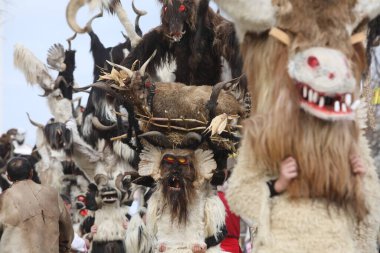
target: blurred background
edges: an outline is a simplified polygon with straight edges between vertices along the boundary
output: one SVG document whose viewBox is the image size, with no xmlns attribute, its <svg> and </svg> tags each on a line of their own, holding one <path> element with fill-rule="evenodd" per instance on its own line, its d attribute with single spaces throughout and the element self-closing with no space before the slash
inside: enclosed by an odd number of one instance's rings
<svg viewBox="0 0 380 253">
<path fill-rule="evenodd" d="M 33 146 L 35 142 L 35 127 L 30 124 L 26 114 L 28 112 L 33 119 L 44 124 L 52 117 L 46 103 L 46 99 L 40 96 L 43 92 L 40 87 L 27 85 L 23 74 L 13 66 L 13 50 L 15 44 L 21 44 L 33 52 L 38 59 L 45 63 L 48 49 L 55 43 L 61 43 L 67 50 L 68 46 L 66 39 L 75 34 L 66 23 L 65 13 L 68 0 L 53 1 L 49 0 L 0 0 L 0 119 L 0 134 L 11 128 L 18 128 L 26 131 L 26 143 Z M 81 87 L 92 83 L 93 60 L 90 51 L 90 37 L 86 34 L 78 34 L 77 38 L 72 43 L 72 49 L 76 50 L 76 69 L 74 73 L 75 82 Z M 106 47 L 113 46 L 124 41 L 122 34 L 123 28 L 116 16 L 104 13 L 103 17 L 93 22 L 93 28 L 102 42 Z M 135 0 L 137 8 L 145 10 L 149 13 L 140 19 L 140 25 L 143 33 L 160 24 L 160 8 L 157 0 Z M 90 10 L 85 6 L 78 13 L 77 20 L 80 25 L 84 25 L 99 10 Z M 133 23 L 136 15 L 132 10 L 131 0 L 122 0 L 122 5 L 127 11 L 130 19 Z M 82 105 L 86 105 L 87 93 L 81 93 L 76 95 L 82 97 Z M 50 74 L 56 79 L 58 72 L 51 70 Z"/>
</svg>

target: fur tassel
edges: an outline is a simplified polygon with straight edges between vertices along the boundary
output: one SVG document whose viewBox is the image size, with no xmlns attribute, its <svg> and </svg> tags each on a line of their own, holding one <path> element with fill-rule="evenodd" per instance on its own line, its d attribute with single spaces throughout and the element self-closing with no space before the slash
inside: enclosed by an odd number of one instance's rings
<svg viewBox="0 0 380 253">
<path fill-rule="evenodd" d="M 276 21 L 276 15 L 277 9 L 270 0 L 249 1 L 245 0 L 215 0 L 216 3 L 229 15 L 233 18 L 236 23 L 236 27 L 240 41 L 242 41 L 246 32 L 250 31 L 261 32 L 267 30 L 271 27 L 275 25 Z"/>
<path fill-rule="evenodd" d="M 211 196 L 206 199 L 205 208 L 205 221 L 206 237 L 211 237 L 209 236 L 215 235 L 220 231 L 225 224 L 225 216 L 226 216 L 224 204 L 223 203 L 218 196 Z"/>
<path fill-rule="evenodd" d="M 125 241 L 126 249 L 127 249 L 127 253 L 149 253 L 153 252 L 153 246 L 152 244 L 153 240 L 152 236 L 148 231 L 139 213 L 137 213 L 137 214 L 133 216 L 128 225 L 127 233 Z"/>
<path fill-rule="evenodd" d="M 146 145 L 146 146 L 140 155 L 139 171 L 140 176 L 152 176 L 157 181 L 160 177 L 160 173 L 159 171 L 161 159 L 161 150 L 151 145 Z"/>
<path fill-rule="evenodd" d="M 265 244 L 269 243 L 271 237 L 270 234 L 270 194 L 269 189 L 266 183 L 270 178 L 266 175 L 267 171 L 253 160 L 251 153 L 252 148 L 247 137 L 244 137 L 241 148 L 240 147 L 237 163 L 229 180 L 229 184 L 226 196 L 231 209 L 235 213 L 245 218 L 257 223 L 258 229 L 257 237 L 255 239 L 255 244 L 265 243 Z M 251 168 L 253 164 L 256 168 Z M 253 200 L 251 201 L 241 201 L 243 200 Z"/>
<path fill-rule="evenodd" d="M 200 174 L 201 178 L 204 179 L 208 180 L 212 178 L 213 173 L 216 169 L 217 165 L 213 157 L 214 153 L 210 150 L 205 150 L 197 149 L 194 154 L 195 158 L 194 161 L 196 161 L 195 167 Z"/>
<path fill-rule="evenodd" d="M 22 71 L 26 79 L 29 84 L 39 84 L 41 88 L 46 89 L 52 90 L 54 82 L 50 75 L 49 75 L 47 67 L 28 49 L 20 44 L 16 44 L 14 48 L 14 63 L 15 67 Z"/>
</svg>

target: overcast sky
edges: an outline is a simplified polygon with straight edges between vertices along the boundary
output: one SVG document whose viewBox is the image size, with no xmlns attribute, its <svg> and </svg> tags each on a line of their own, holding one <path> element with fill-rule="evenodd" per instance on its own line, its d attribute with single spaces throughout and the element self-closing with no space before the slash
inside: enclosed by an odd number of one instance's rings
<svg viewBox="0 0 380 253">
<path fill-rule="evenodd" d="M 47 50 L 55 43 L 60 43 L 67 49 L 66 39 L 74 34 L 68 26 L 65 17 L 65 11 L 68 0 L 0 0 L 0 10 L 5 10 L 0 15 L 2 16 L 0 30 L 0 134 L 11 128 L 21 128 L 27 131 L 27 143 L 31 145 L 35 144 L 35 129 L 29 122 L 26 115 L 27 111 L 35 121 L 46 123 L 48 119 L 52 117 L 46 103 L 46 99 L 38 96 L 43 93 L 39 87 L 27 85 L 23 74 L 13 66 L 13 48 L 16 43 L 22 44 L 29 49 L 42 61 L 46 63 Z M 72 44 L 72 48 L 76 50 L 76 68 L 74 75 L 76 82 L 82 86 L 90 84 L 92 80 L 92 71 L 93 63 L 90 51 L 90 40 L 88 34 L 80 34 Z M 105 46 L 113 46 L 124 40 L 120 32 L 124 30 L 116 16 L 105 14 L 103 18 L 94 21 L 93 26 L 94 30 L 98 35 Z M 160 24 L 159 14 L 160 10 L 158 0 L 136 0 L 136 7 L 148 11 L 148 15 L 141 18 L 141 25 L 143 33 Z M 84 25 L 93 14 L 88 8 L 84 7 L 78 14 L 78 23 Z M 122 0 L 123 7 L 127 10 L 131 20 L 134 21 L 135 15 L 131 8 L 131 0 Z M 50 71 L 54 79 L 58 72 Z M 84 93 L 79 95 L 86 96 Z"/>
</svg>

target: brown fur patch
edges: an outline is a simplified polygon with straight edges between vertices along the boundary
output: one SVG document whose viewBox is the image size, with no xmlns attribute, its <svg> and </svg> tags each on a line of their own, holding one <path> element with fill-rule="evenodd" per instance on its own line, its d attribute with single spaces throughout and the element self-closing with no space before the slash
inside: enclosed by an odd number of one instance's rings
<svg viewBox="0 0 380 253">
<path fill-rule="evenodd" d="M 247 34 L 243 43 L 242 53 L 245 57 L 245 70 L 248 80 L 250 93 L 253 94 L 253 114 L 245 123 L 246 137 L 252 140 L 252 152 L 259 163 L 264 164 L 274 177 L 278 175 L 280 162 L 288 156 L 293 156 L 297 161 L 300 175 L 289 185 L 288 192 L 292 198 L 323 198 L 348 210 L 354 210 L 359 219 L 363 218 L 367 211 L 364 201 L 360 177 L 353 174 L 350 162 L 350 155 L 358 152 L 359 128 L 355 122 L 343 121 L 331 122 L 323 121 L 308 114 L 300 109 L 298 93 L 293 82 L 287 73 L 288 56 L 311 47 L 327 47 L 339 50 L 345 54 L 353 63 L 351 67 L 358 84 L 365 65 L 364 50 L 361 45 L 352 46 L 349 42 L 350 35 L 346 31 L 345 26 L 351 18 L 349 11 L 356 1 L 327 1 L 293 0 L 291 10 L 287 9 L 287 14 L 279 18 L 279 27 L 291 35 L 292 41 L 289 48 L 267 35 Z"/>
</svg>

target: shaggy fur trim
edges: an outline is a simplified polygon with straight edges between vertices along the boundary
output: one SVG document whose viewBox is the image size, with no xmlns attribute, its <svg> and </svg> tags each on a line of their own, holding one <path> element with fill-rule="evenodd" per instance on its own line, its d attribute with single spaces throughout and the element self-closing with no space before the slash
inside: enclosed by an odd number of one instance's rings
<svg viewBox="0 0 380 253">
<path fill-rule="evenodd" d="M 116 141 L 114 142 L 113 143 L 113 151 L 120 157 L 124 159 L 129 162 L 132 162 L 134 158 L 134 150 L 131 149 L 128 145 L 123 143 L 120 141 Z"/>
<path fill-rule="evenodd" d="M 276 7 L 273 5 L 271 0 L 248 1 L 246 0 L 215 0 L 216 3 L 229 15 L 234 19 L 238 33 L 239 39 L 242 40 L 246 32 L 250 31 L 255 32 L 262 32 L 266 30 L 275 25 L 276 21 Z"/>
<path fill-rule="evenodd" d="M 255 244 L 268 242 L 271 238 L 270 233 L 270 193 L 266 182 L 270 180 L 266 174 L 267 170 L 262 165 L 255 163 L 255 160 L 251 152 L 250 141 L 245 137 L 243 139 L 236 165 L 229 180 L 228 190 L 227 190 L 226 195 L 231 211 L 258 224 L 258 232 L 255 240 Z"/>
<path fill-rule="evenodd" d="M 55 89 L 48 97 L 48 102 L 49 108 L 54 117 L 56 122 L 59 122 L 64 123 L 74 116 L 71 109 L 72 105 L 71 101 L 65 98 L 62 98 L 62 93 L 60 89 Z"/>
<path fill-rule="evenodd" d="M 360 21 L 365 18 L 368 17 L 370 18 L 368 19 L 373 19 L 378 15 L 380 14 L 380 1 L 376 0 L 358 0 L 356 5 L 354 9 L 354 14 L 356 15 L 357 19 L 360 19 Z"/>
<path fill-rule="evenodd" d="M 213 235 L 217 235 L 217 233 L 221 230 L 225 223 L 225 216 L 226 216 L 224 204 L 223 203 L 218 196 L 211 196 L 206 199 L 205 208 L 205 226 L 206 234 L 205 232 L 206 237 L 209 237 Z"/>
<path fill-rule="evenodd" d="M 359 252 L 377 252 L 377 244 L 379 235 L 380 219 L 380 184 L 373 158 L 371 156 L 371 151 L 369 147 L 368 141 L 364 135 L 366 126 L 367 114 L 367 106 L 364 105 L 359 108 L 357 115 L 357 121 L 361 128 L 361 135 L 359 139 L 359 154 L 367 168 L 367 172 L 363 179 L 363 187 L 366 205 L 368 209 L 368 214 L 363 221 L 360 222 L 356 229 L 356 241 L 357 245 L 360 250 Z"/>
<path fill-rule="evenodd" d="M 148 144 L 149 145 L 146 145 L 144 149 L 140 155 L 139 171 L 140 176 L 152 176 L 157 181 L 160 177 L 160 173 L 159 171 L 161 159 L 161 151 L 160 149 Z"/>
<path fill-rule="evenodd" d="M 212 178 L 213 173 L 217 166 L 217 165 L 213 157 L 213 152 L 210 150 L 203 150 L 199 149 L 195 151 L 194 156 L 195 160 L 194 158 L 196 164 L 194 164 L 196 169 L 200 174 L 201 178 L 200 180 L 203 181 L 204 179 L 208 180 Z"/>
<path fill-rule="evenodd" d="M 150 234 L 155 235 L 157 232 L 157 221 L 159 217 L 158 213 L 159 209 L 159 203 L 163 201 L 162 200 L 160 197 L 160 193 L 157 193 L 157 191 L 153 193 L 153 194 L 148 201 L 148 206 L 146 214 L 146 220 L 150 222 L 147 222 L 147 228 Z"/>
<path fill-rule="evenodd" d="M 128 252 L 135 253 L 148 253 L 153 252 L 153 239 L 151 235 L 148 231 L 146 226 L 144 222 L 140 216 L 140 214 L 137 214 L 133 216 L 128 225 L 127 233 L 125 241 L 126 248 Z"/>
<path fill-rule="evenodd" d="M 126 221 L 126 211 L 119 207 L 104 207 L 95 212 L 95 220 L 94 225 L 97 225 L 97 232 L 92 239 L 95 241 L 102 241 L 102 242 L 106 241 L 125 240 L 126 232 L 122 224 Z"/>
<path fill-rule="evenodd" d="M 16 44 L 14 48 L 14 63 L 15 67 L 22 71 L 26 79 L 29 84 L 39 84 L 43 88 L 51 90 L 54 83 L 53 80 L 49 74 L 46 66 L 28 49 L 20 44 Z"/>
</svg>

